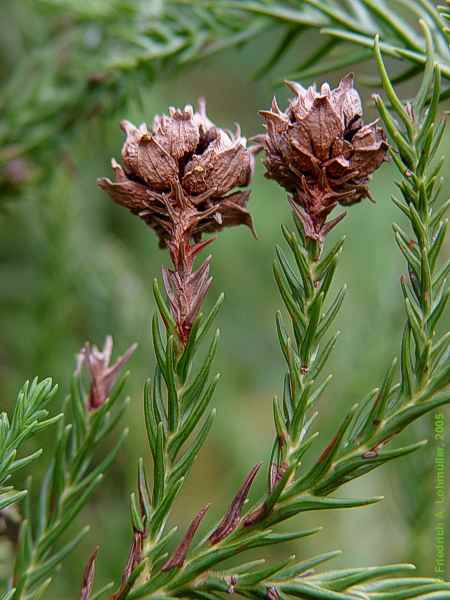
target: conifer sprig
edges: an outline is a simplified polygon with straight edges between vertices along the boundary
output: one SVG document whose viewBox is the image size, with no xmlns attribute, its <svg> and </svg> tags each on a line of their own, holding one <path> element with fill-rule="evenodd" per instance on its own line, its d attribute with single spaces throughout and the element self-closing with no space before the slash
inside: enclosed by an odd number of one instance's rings
<svg viewBox="0 0 450 600">
<path fill-rule="evenodd" d="M 362 403 L 351 408 L 332 440 L 326 447 L 312 468 L 280 494 L 280 501 L 308 494 L 326 496 L 348 481 L 364 474 L 386 462 L 419 449 L 425 441 L 395 449 L 389 447 L 392 439 L 414 420 L 433 410 L 450 402 L 448 388 L 450 378 L 448 333 L 436 339 L 436 329 L 448 299 L 447 276 L 450 262 L 440 263 L 440 251 L 446 235 L 447 222 L 443 219 L 449 203 L 437 204 L 441 181 L 438 175 L 443 161 L 432 162 L 444 132 L 445 120 L 440 121 L 437 113 L 440 91 L 440 68 L 435 64 L 431 36 L 426 26 L 422 23 L 428 46 L 428 60 L 422 84 L 413 103 L 404 106 L 395 93 L 382 61 L 379 41 L 375 41 L 375 54 L 391 109 L 376 95 L 375 102 L 393 143 L 391 154 L 403 178 L 399 185 L 403 199 L 393 199 L 409 220 L 416 239 L 412 240 L 398 225 L 394 225 L 396 240 L 407 261 L 408 278 L 401 278 L 407 318 L 401 351 L 401 382 L 395 384 L 396 360 L 390 366 L 380 387 L 369 393 Z M 317 250 L 312 249 L 303 229 L 298 222 L 298 233 L 283 231 L 295 260 L 294 267 L 288 262 L 280 248 L 275 266 L 275 276 L 292 323 L 293 335 L 291 340 L 278 314 L 277 327 L 281 346 L 289 369 L 285 381 L 283 401 L 275 399 L 274 410 L 277 438 L 272 455 L 275 459 L 275 472 L 280 474 L 295 469 L 296 454 L 305 452 L 312 440 L 305 437 L 314 414 L 311 408 L 330 379 L 317 384 L 315 380 L 336 340 L 334 335 L 321 350 L 320 341 L 339 309 L 344 293 L 343 288 L 326 311 L 322 313 L 322 304 L 331 282 L 342 245 L 342 239 L 321 261 Z"/>
<path fill-rule="evenodd" d="M 273 271 L 291 326 L 278 312 L 276 319 L 278 337 L 287 368 L 281 397 L 274 400 L 275 438 L 269 460 L 265 493 L 246 506 L 261 464 L 252 467 L 221 516 L 201 538 L 199 532 L 210 505 L 201 506 L 181 538 L 167 524 L 174 504 L 212 425 L 214 414 L 211 403 L 219 376 L 212 374 L 219 333 L 211 332 L 223 295 L 205 318 L 200 311 L 210 283 L 208 258 L 195 270 L 193 261 L 209 241 L 201 241 L 202 234 L 238 224 L 252 225 L 246 206 L 249 191 L 235 190 L 249 183 L 253 158 L 238 130 L 235 137 L 211 124 L 202 105 L 195 114 L 191 106 L 155 119 L 152 130 L 125 122 L 124 168 L 114 162 L 116 181 L 100 180 L 114 201 L 127 207 L 153 228 L 170 252 L 173 269 L 163 269 L 164 296 L 156 280 L 153 289 L 157 310 L 152 323 L 155 364 L 154 378 L 145 386 L 144 411 L 152 464 L 151 482 L 142 458 L 139 463 L 137 491 L 130 496 L 132 540 L 120 583 L 110 600 L 188 598 L 216 600 L 234 592 L 244 597 L 276 600 L 290 596 L 326 600 L 361 598 L 450 598 L 450 584 L 435 579 L 411 577 L 412 564 L 315 572 L 314 568 L 337 555 L 333 551 L 298 562 L 295 557 L 268 566 L 263 559 L 229 568 L 226 561 L 249 550 L 296 540 L 318 533 L 320 528 L 279 533 L 275 525 L 306 511 L 360 507 L 379 501 L 381 497 L 346 499 L 329 496 L 344 484 L 389 461 L 421 448 L 423 441 L 396 449 L 393 438 L 418 418 L 450 402 L 449 336 L 439 334 L 439 323 L 447 304 L 449 262 L 442 264 L 441 253 L 447 230 L 445 215 L 449 203 L 439 204 L 441 162 L 434 160 L 446 125 L 438 116 L 438 103 L 449 91 L 441 89 L 441 77 L 450 77 L 444 7 L 439 13 L 425 0 L 414 0 L 413 6 L 423 17 L 421 39 L 387 2 L 305 0 L 300 6 L 290 3 L 234 2 L 229 0 L 217 3 L 224 12 L 193 9 L 193 21 L 186 23 L 179 14 L 160 10 L 141 28 L 139 11 L 131 10 L 138 50 L 112 65 L 107 78 L 89 78 L 89 85 L 112 86 L 103 98 L 113 97 L 124 73 L 137 72 L 143 59 L 158 61 L 169 56 L 181 63 L 247 39 L 275 21 L 289 24 L 288 33 L 270 63 L 276 63 L 293 39 L 307 29 L 319 28 L 331 38 L 300 67 L 303 75 L 344 41 L 364 46 L 358 60 L 375 55 L 388 104 L 375 95 L 374 101 L 392 144 L 389 152 L 400 174 L 400 197 L 394 199 L 411 229 L 394 224 L 395 239 L 406 261 L 407 275 L 401 281 L 406 317 L 399 363 L 400 382 L 394 360 L 379 387 L 350 408 L 333 437 L 307 469 L 302 458 L 313 449 L 318 401 L 331 379 L 322 375 L 338 335 L 330 332 L 345 296 L 345 287 L 332 296 L 333 280 L 344 239 L 328 250 L 327 234 L 342 219 L 326 220 L 337 204 L 351 205 L 368 195 L 369 175 L 382 164 L 387 147 L 383 133 L 375 124 L 363 125 L 361 104 L 349 76 L 334 91 L 325 83 L 319 91 L 290 84 L 297 96 L 285 114 L 274 104 L 266 116 L 273 129 L 265 139 L 268 173 L 290 192 L 296 230 L 282 229 L 291 258 L 279 247 Z M 0 600 L 38 600 L 46 595 L 53 573 L 87 532 L 87 528 L 62 545 L 61 538 L 104 476 L 127 432 L 98 465 L 93 452 L 121 420 L 127 401 L 121 394 L 125 377 L 116 383 L 118 371 L 132 354 L 132 348 L 112 366 L 110 340 L 102 351 L 86 345 L 79 363 L 89 366 L 92 380 L 89 393 L 84 393 L 77 373 L 61 420 L 56 435 L 56 449 L 41 489 L 38 515 L 27 502 L 20 528 L 13 578 Z M 25 438 L 60 418 L 49 418 L 44 407 L 52 397 L 50 382 L 34 383 L 23 390 L 11 423 L 1 417 L 0 483 L 4 484 L 15 470 L 28 464 L 38 453 L 16 460 L 15 450 Z M 404 105 L 397 95 L 382 60 L 382 53 L 413 63 L 397 80 L 411 77 L 425 64 L 424 78 L 415 99 Z M 105 25 L 117 18 L 99 1 L 85 7 L 69 2 L 79 29 L 95 15 Z M 93 592 L 97 548 L 88 560 L 83 579 L 80 600 L 94 600 L 106 589 Z M 88 109 L 93 98 L 83 87 L 68 103 L 75 112 L 80 98 Z M 24 495 L 2 486 L 2 509 Z M 18 154 L 39 148 L 43 140 L 32 136 Z M 262 17 L 257 23 L 240 19 L 244 12 Z M 53 108 L 67 106 L 68 99 L 62 96 Z M 199 349 L 206 339 L 210 343 L 200 360 Z M 163 8 L 183 6 L 185 2 L 168 2 Z M 356 58 L 345 56 L 340 66 Z M 331 66 L 321 63 L 316 73 Z"/>
<path fill-rule="evenodd" d="M 391 82 L 399 83 L 418 75 L 426 63 L 426 41 L 417 29 L 417 21 L 422 18 L 428 25 L 436 42 L 436 61 L 440 66 L 444 82 L 450 79 L 448 5 L 435 7 L 431 0 L 399 0 L 395 2 L 367 0 L 312 0 L 267 2 L 263 0 L 201 0 L 194 3 L 184 0 L 165 0 L 143 3 L 124 4 L 118 0 L 107 3 L 97 0 L 81 5 L 71 0 L 40 0 L 31 7 L 33 18 L 50 31 L 51 42 L 42 42 L 38 28 L 28 31 L 24 46 L 33 45 L 35 52 L 24 54 L 18 68 L 14 59 L 10 78 L 0 97 L 0 104 L 4 112 L 4 125 L 0 131 L 0 185 L 10 197 L 26 192 L 29 186 L 48 181 L 55 155 L 65 149 L 61 141 L 73 139 L 81 122 L 105 118 L 128 103 L 127 91 L 132 90 L 138 99 L 141 85 L 156 81 L 167 68 L 188 68 L 189 64 L 230 48 L 237 47 L 276 28 L 283 30 L 282 40 L 266 63 L 258 67 L 258 73 L 266 75 L 287 53 L 292 44 L 308 32 L 319 31 L 324 42 L 295 67 L 290 79 L 307 79 L 372 60 L 373 35 L 380 33 L 380 49 L 404 66 Z M 450 89 L 448 85 L 441 90 L 441 98 L 449 97 Z M 366 83 L 380 85 L 380 80 L 367 79 Z M 62 16 L 67 26 L 59 26 Z M 56 59 L 64 53 L 64 61 Z"/>
<path fill-rule="evenodd" d="M 105 473 L 114 460 L 127 434 L 127 430 L 123 431 L 112 448 L 100 462 L 94 461 L 98 448 L 122 420 L 123 413 L 129 402 L 122 394 L 127 375 L 125 374 L 96 409 L 90 407 L 89 398 L 98 381 L 91 380 L 90 390 L 85 392 L 82 385 L 80 371 L 73 375 L 71 390 L 64 403 L 63 412 L 64 417 L 59 420 L 52 460 L 44 476 L 37 502 L 26 499 L 17 541 L 16 556 L 9 592 L 13 600 L 36 600 L 45 594 L 58 567 L 89 531 L 89 526 L 83 528 L 69 541 L 61 544 L 61 538 L 74 521 L 104 477 Z M 31 488 L 31 478 L 27 487 Z"/>
<path fill-rule="evenodd" d="M 210 429 L 215 414 L 210 405 L 219 377 L 210 377 L 220 331 L 212 335 L 205 357 L 195 366 L 197 350 L 208 333 L 223 300 L 222 294 L 207 316 L 203 316 L 201 309 L 211 283 L 209 256 L 196 269 L 194 263 L 201 251 L 215 239 L 201 240 L 204 232 L 217 232 L 226 227 L 243 224 L 252 228 L 251 216 L 246 209 L 250 191 L 239 189 L 249 184 L 253 169 L 253 156 L 237 126 L 235 135 L 214 125 L 207 115 L 205 104 L 201 99 L 197 112 L 189 105 L 182 109 L 169 108 L 169 114 L 155 117 L 151 126 L 144 123 L 137 128 L 127 121 L 121 123 L 127 135 L 122 150 L 123 168 L 113 160 L 116 182 L 103 178 L 98 183 L 113 200 L 141 218 L 158 235 L 161 247 L 168 249 L 172 266 L 161 270 L 166 297 L 161 292 L 158 281 L 154 281 L 153 290 L 158 312 L 152 319 L 152 334 L 156 363 L 153 381 L 147 381 L 144 394 L 144 408 L 148 440 L 153 460 L 153 485 L 149 488 L 142 459 L 139 465 L 137 494 L 130 494 L 133 539 L 119 589 L 112 598 L 119 600 L 131 597 L 155 573 L 156 583 L 170 579 L 174 568 L 183 565 L 191 541 L 206 511 L 206 506 L 196 516 L 186 536 L 169 560 L 165 549 L 175 531 L 165 532 L 165 525 L 173 504 Z"/>
<path fill-rule="evenodd" d="M 185 347 L 175 344 L 175 326 L 169 317 L 170 311 L 155 279 L 154 293 L 158 311 L 154 316 L 152 326 L 156 363 L 153 381 L 147 380 L 144 395 L 144 406 L 147 434 L 153 461 L 153 482 L 149 486 L 142 458 L 139 463 L 138 474 L 138 491 L 130 496 L 133 542 L 120 587 L 114 596 L 115 600 L 138 597 L 140 593 L 147 593 L 148 587 L 158 587 L 171 578 L 185 559 L 190 543 L 180 544 L 171 562 L 167 550 L 174 537 L 177 527 L 167 531 L 166 523 L 174 502 L 179 494 L 193 464 L 205 441 L 215 416 L 215 410 L 211 408 L 211 403 L 219 378 L 218 374 L 211 376 L 219 338 L 219 329 L 211 335 L 210 329 L 223 301 L 222 294 L 207 315 L 200 313 L 195 320 Z M 190 542 L 206 510 L 201 510 L 187 535 Z M 205 355 L 200 361 L 196 359 L 201 343 L 209 337 L 209 344 Z M 165 332 L 161 336 L 161 322 Z M 153 576 L 149 584 L 146 579 Z"/>
<path fill-rule="evenodd" d="M 310 31 L 318 30 L 323 37 L 323 43 L 301 62 L 287 78 L 292 79 L 307 79 L 340 69 L 345 69 L 371 60 L 373 39 L 376 34 L 380 35 L 380 47 L 383 53 L 405 64 L 394 80 L 396 84 L 412 78 L 422 71 L 427 59 L 426 40 L 417 30 L 416 25 L 421 18 L 432 31 L 436 44 L 436 61 L 440 66 L 443 77 L 448 80 L 450 76 L 449 31 L 446 22 L 447 6 L 436 7 L 430 0 L 413 0 L 407 3 L 400 0 L 396 2 L 365 0 L 340 1 L 336 0 L 304 0 L 300 2 L 281 1 L 268 3 L 263 0 L 221 0 L 217 3 L 205 0 L 204 4 L 212 10 L 262 17 L 285 30 L 284 36 L 268 62 L 259 72 L 266 74 L 287 52 L 292 43 Z M 367 81 L 374 85 L 381 85 L 381 79 Z M 409 10 L 402 10 L 402 5 L 408 6 Z M 442 94 L 448 96 L 448 87 Z M 354 47 L 351 52 L 347 46 Z"/>
<path fill-rule="evenodd" d="M 55 396 L 57 389 L 52 383 L 51 379 L 46 379 L 40 382 L 36 379 L 31 382 L 26 382 L 19 393 L 10 418 L 5 411 L 0 416 L 0 511 L 3 511 L 26 496 L 28 490 L 16 491 L 10 483 L 12 477 L 15 472 L 27 466 L 41 455 L 43 450 L 41 449 L 22 457 L 18 457 L 19 448 L 32 436 L 58 421 L 62 415 L 57 415 L 49 418 L 48 406 Z"/>
<path fill-rule="evenodd" d="M 407 161 L 401 171 L 409 187 L 401 188 L 406 201 L 401 210 L 407 213 L 422 249 L 415 260 L 409 257 L 410 290 L 402 280 L 407 310 L 406 331 L 412 330 L 407 346 L 402 340 L 401 384 L 394 384 L 395 362 L 388 370 L 381 386 L 349 410 L 335 436 L 308 470 L 303 470 L 302 459 L 317 435 L 310 433 L 316 413 L 314 407 L 330 379 L 320 377 L 337 336 L 325 339 L 343 301 L 345 288 L 328 300 L 344 239 L 325 252 L 326 231 L 313 231 L 294 202 L 296 232 L 283 227 L 283 234 L 293 258 L 291 262 L 279 247 L 273 271 L 293 329 L 290 336 L 279 312 L 277 316 L 277 332 L 287 367 L 282 398 L 274 401 L 276 437 L 269 463 L 266 493 L 247 510 L 244 506 L 261 465 L 252 467 L 224 514 L 196 544 L 194 539 L 209 506 L 200 509 L 176 547 L 166 553 L 176 530 L 165 531 L 165 521 L 182 482 L 171 478 L 178 468 L 178 444 L 173 445 L 187 417 L 196 413 L 193 423 L 207 422 L 211 413 L 200 391 L 206 384 L 210 363 L 200 368 L 202 387 L 195 393 L 196 404 L 186 412 L 185 391 L 198 388 L 189 382 L 189 368 L 203 327 L 195 321 L 185 348 L 173 344 L 175 327 L 168 304 L 155 282 L 155 298 L 166 333 L 162 338 L 157 319 L 153 320 L 154 341 L 157 364 L 153 391 L 146 395 L 146 421 L 154 465 L 154 479 L 151 493 L 140 463 L 138 500 L 132 494 L 131 509 L 134 539 L 120 589 L 110 600 L 186 597 L 213 600 L 233 592 L 245 597 L 278 599 L 293 595 L 302 598 L 348 599 L 356 597 L 435 598 L 450 598 L 450 584 L 435 579 L 410 577 L 411 565 L 390 565 L 382 567 L 345 569 L 317 574 L 311 569 L 336 555 L 333 551 L 298 563 L 294 557 L 272 566 L 258 561 L 228 569 L 222 564 L 248 550 L 299 539 L 317 533 L 321 528 L 280 534 L 273 530 L 274 525 L 305 511 L 365 506 L 381 498 L 343 499 L 328 496 L 341 485 L 393 459 L 407 455 L 422 446 L 423 442 L 400 448 L 388 447 L 394 437 L 415 419 L 450 401 L 448 394 L 449 372 L 447 350 L 443 340 L 433 341 L 437 319 L 431 315 L 442 315 L 443 292 L 433 295 L 433 267 L 427 265 L 432 257 L 434 267 L 442 242 L 437 221 L 430 198 L 435 199 L 436 169 L 428 164 L 442 137 L 442 127 L 436 132 L 436 108 L 439 97 L 439 69 L 433 59 L 430 37 L 427 69 L 413 108 L 402 104 L 393 93 L 376 41 L 375 52 L 391 108 L 408 133 L 402 133 L 379 97 L 375 101 L 395 145 L 391 151 L 397 164 Z M 412 297 L 423 308 L 421 320 L 407 309 Z M 437 272 L 440 286 L 448 269 L 447 265 Z M 287 171 L 274 171 L 285 183 Z M 425 151 L 427 168 L 420 162 Z M 320 105 L 330 89 L 325 87 Z M 422 327 L 414 333 L 417 319 Z M 306 210 L 308 202 L 299 198 Z"/>
</svg>

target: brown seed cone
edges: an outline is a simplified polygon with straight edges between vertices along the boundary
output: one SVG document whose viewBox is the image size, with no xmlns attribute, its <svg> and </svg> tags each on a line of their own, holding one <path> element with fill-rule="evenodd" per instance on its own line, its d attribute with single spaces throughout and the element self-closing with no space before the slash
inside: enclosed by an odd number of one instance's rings
<svg viewBox="0 0 450 600">
<path fill-rule="evenodd" d="M 122 150 L 123 168 L 113 159 L 112 164 L 115 175 L 115 183 L 107 178 L 99 178 L 98 185 L 108 193 L 113 201 L 125 207 L 140 217 L 157 233 L 162 247 L 167 246 L 174 234 L 174 225 L 180 232 L 180 223 L 186 238 L 198 241 L 203 232 L 217 232 L 225 227 L 243 224 L 252 228 L 252 219 L 246 208 L 249 191 L 232 191 L 249 184 L 253 169 L 253 155 L 246 147 L 246 139 L 241 137 L 239 127 L 234 135 L 214 126 L 206 115 L 204 102 L 200 101 L 198 111 L 194 112 L 191 106 L 181 109 L 169 108 L 169 116 L 156 116 L 150 131 L 144 123 L 137 128 L 128 121 L 120 123 L 127 136 Z"/>
<path fill-rule="evenodd" d="M 207 117 L 204 102 L 200 101 L 197 113 L 190 105 L 181 109 L 169 108 L 169 115 L 156 116 L 150 131 L 144 123 L 137 128 L 127 121 L 120 123 L 127 136 L 122 149 L 123 167 L 113 160 L 112 165 L 115 175 L 115 183 L 107 178 L 98 179 L 98 185 L 108 193 L 114 202 L 124 206 L 144 220 L 158 235 L 161 247 L 168 247 L 174 269 L 163 269 L 164 283 L 180 341 L 186 344 L 193 324 L 211 282 L 208 258 L 195 272 L 193 266 L 195 257 L 206 244 L 200 240 L 204 233 L 214 233 L 226 227 L 244 224 L 253 231 L 252 218 L 246 207 L 250 191 L 239 189 L 248 185 L 252 174 L 254 161 L 252 152 L 246 148 L 246 139 L 240 136 L 239 126 L 235 134 L 216 127 Z"/>
<path fill-rule="evenodd" d="M 365 125 L 362 121 L 362 108 L 359 95 L 353 86 L 353 74 L 343 78 L 336 89 L 331 89 L 327 83 L 323 84 L 319 93 L 314 86 L 305 90 L 299 83 L 286 82 L 295 95 L 285 112 L 281 111 L 274 98 L 271 110 L 260 112 L 266 123 L 266 134 L 258 137 L 259 146 L 265 150 L 266 177 L 273 179 L 290 192 L 293 205 L 298 215 L 304 223 L 306 236 L 321 240 L 333 224 L 326 224 L 326 218 L 337 204 L 347 206 L 358 202 L 369 196 L 368 183 L 371 175 L 385 159 L 387 148 L 384 132 L 375 122 Z"/>
</svg>

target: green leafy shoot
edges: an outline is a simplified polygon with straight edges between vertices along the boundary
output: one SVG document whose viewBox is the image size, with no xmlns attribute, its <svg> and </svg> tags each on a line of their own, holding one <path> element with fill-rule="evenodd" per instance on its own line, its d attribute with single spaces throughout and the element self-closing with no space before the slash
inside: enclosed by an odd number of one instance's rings
<svg viewBox="0 0 450 600">
<path fill-rule="evenodd" d="M 42 449 L 21 457 L 18 453 L 21 445 L 34 435 L 60 420 L 61 415 L 49 417 L 48 405 L 52 402 L 58 388 L 53 385 L 51 379 L 47 379 L 40 382 L 36 379 L 31 382 L 26 382 L 19 393 L 10 419 L 5 412 L 0 415 L 0 510 L 3 510 L 25 497 L 27 491 L 16 491 L 13 486 L 9 484 L 14 473 L 27 466 L 42 454 Z"/>
<path fill-rule="evenodd" d="M 127 374 L 119 380 L 102 406 L 95 410 L 88 410 L 88 394 L 84 392 L 79 373 L 73 376 L 71 391 L 64 404 L 64 417 L 59 420 L 52 459 L 43 479 L 37 503 L 26 502 L 20 527 L 10 593 L 13 600 L 28 600 L 40 598 L 51 582 L 56 570 L 89 531 L 89 527 L 80 528 L 68 541 L 64 536 L 101 482 L 107 470 L 113 462 L 127 434 L 127 430 L 123 431 L 102 460 L 96 460 L 97 449 L 121 420 L 128 401 L 122 394 Z"/>
</svg>

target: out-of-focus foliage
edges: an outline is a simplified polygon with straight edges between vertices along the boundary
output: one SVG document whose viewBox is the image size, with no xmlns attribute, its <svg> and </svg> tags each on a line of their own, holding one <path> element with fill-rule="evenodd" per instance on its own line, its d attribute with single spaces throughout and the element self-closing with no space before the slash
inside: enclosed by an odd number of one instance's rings
<svg viewBox="0 0 450 600">
<path fill-rule="evenodd" d="M 73 524 L 94 491 L 104 479 L 105 472 L 114 461 L 127 433 L 126 429 L 116 442 L 113 449 L 97 464 L 93 464 L 96 449 L 120 422 L 129 401 L 121 395 L 126 376 L 121 380 L 94 413 L 89 407 L 88 394 L 84 392 L 80 380 L 81 374 L 77 371 L 72 380 L 71 392 L 63 406 L 64 418 L 59 420 L 58 430 L 54 440 L 54 456 L 42 479 L 38 503 L 29 499 L 24 504 L 15 544 L 15 557 L 11 580 L 8 588 L 14 600 L 37 599 L 44 595 L 60 565 L 89 532 L 89 526 L 84 526 L 65 543 L 61 543 L 64 534 Z M 29 392 L 42 400 L 48 393 L 44 386 L 37 387 L 35 383 Z M 21 409 L 20 401 L 16 406 Z"/>
<path fill-rule="evenodd" d="M 276 2 L 263 0 L 134 0 L 92 0 L 86 3 L 75 0 L 43 0 L 16 2 L 8 0 L 3 9 L 4 22 L 15 21 L 19 27 L 6 33 L 5 72 L 9 74 L 8 83 L 0 94 L 3 121 L 0 127 L 0 184 L 10 195 L 39 182 L 45 183 L 52 170 L 52 148 L 69 169 L 72 161 L 65 145 L 77 135 L 81 123 L 102 118 L 128 106 L 130 100 L 142 101 L 142 89 L 167 76 L 168 71 L 188 68 L 189 64 L 230 47 L 240 47 L 260 35 L 281 36 L 278 45 L 265 63 L 258 59 L 255 71 L 264 76 L 288 53 L 289 49 L 315 30 L 319 30 L 324 41 L 295 64 L 292 78 L 306 78 L 367 62 L 371 59 L 374 34 L 380 34 L 382 52 L 405 64 L 392 81 L 399 83 L 417 75 L 423 68 L 426 58 L 425 41 L 417 26 L 420 18 L 427 23 L 435 40 L 436 55 L 444 80 L 450 79 L 449 35 L 446 21 L 447 7 L 436 8 L 431 0 L 396 0 L 397 7 L 384 0 L 309 0 Z M 14 58 L 17 51 L 24 56 L 18 63 Z M 448 86 L 441 91 L 444 99 L 450 91 Z"/>
<path fill-rule="evenodd" d="M 18 452 L 22 444 L 29 438 L 58 420 L 59 416 L 48 418 L 49 414 L 47 408 L 56 391 L 56 387 L 52 387 L 52 380 L 48 379 L 41 382 L 34 380 L 30 385 L 29 381 L 21 388 L 10 419 L 5 411 L 0 416 L 0 511 L 5 515 L 4 511 L 23 498 L 28 491 L 16 491 L 11 483 L 11 478 L 16 471 L 28 466 L 43 453 L 41 449 L 22 457 L 18 457 Z"/>
<path fill-rule="evenodd" d="M 297 67 L 291 78 L 306 78 L 371 60 L 374 35 L 379 35 L 383 53 L 406 64 L 399 74 L 392 79 L 393 83 L 399 83 L 409 79 L 420 73 L 426 63 L 426 48 L 425 39 L 417 28 L 420 18 L 431 29 L 436 45 L 436 60 L 440 64 L 444 78 L 450 78 L 449 32 L 445 19 L 448 8 L 436 6 L 428 0 L 395 1 L 353 0 L 309 0 L 277 2 L 258 0 L 253 1 L 229 0 L 209 1 L 204 3 L 214 8 L 220 7 L 224 11 L 234 11 L 262 16 L 285 29 L 284 37 L 266 67 L 272 67 L 284 53 L 293 40 L 313 29 L 319 30 L 323 40 Z M 378 76 L 372 83 L 381 85 Z M 442 91 L 445 98 L 448 94 L 448 87 Z"/>
</svg>

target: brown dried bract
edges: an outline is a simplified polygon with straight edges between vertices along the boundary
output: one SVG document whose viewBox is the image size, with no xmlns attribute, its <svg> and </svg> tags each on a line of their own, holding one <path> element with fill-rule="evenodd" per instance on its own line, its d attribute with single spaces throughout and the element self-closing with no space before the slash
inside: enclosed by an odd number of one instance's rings
<svg viewBox="0 0 450 600">
<path fill-rule="evenodd" d="M 133 572 L 142 561 L 143 541 L 144 543 L 145 532 L 138 531 L 134 531 L 133 540 L 128 556 L 127 562 L 122 574 L 120 586 L 119 590 L 112 595 L 108 600 L 123 600 L 127 595 L 131 586 L 131 579 Z"/>
<path fill-rule="evenodd" d="M 365 125 L 362 120 L 362 107 L 359 95 L 353 86 L 353 74 L 343 78 L 336 89 L 331 89 L 328 83 L 324 83 L 318 93 L 315 86 L 306 89 L 296 82 L 286 82 L 295 95 L 285 112 L 281 111 L 274 98 L 271 110 L 260 112 L 266 123 L 266 134 L 258 137 L 259 147 L 265 150 L 266 177 L 273 179 L 288 190 L 291 195 L 293 208 L 304 225 L 306 237 L 321 239 L 341 219 L 341 215 L 334 221 L 326 224 L 327 217 L 337 204 L 349 206 L 369 196 L 368 184 L 371 174 L 384 162 L 388 145 L 383 131 L 375 122 Z"/>
</svg>

